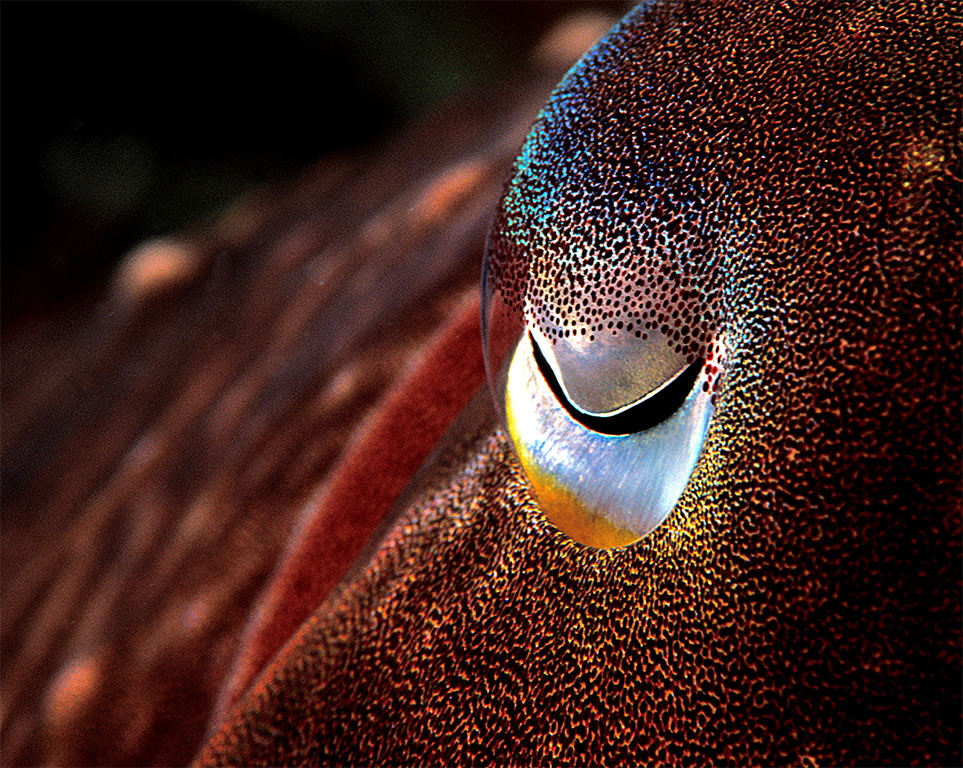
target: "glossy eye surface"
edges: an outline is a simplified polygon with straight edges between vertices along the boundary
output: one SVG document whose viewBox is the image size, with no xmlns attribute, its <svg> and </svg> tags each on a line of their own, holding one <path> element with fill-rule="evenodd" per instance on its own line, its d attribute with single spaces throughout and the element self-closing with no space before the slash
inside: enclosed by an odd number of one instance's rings
<svg viewBox="0 0 963 768">
<path fill-rule="evenodd" d="M 604 415 L 584 413 L 560 388 L 533 333 L 521 338 L 508 367 L 505 385 L 505 416 L 511 440 L 543 510 L 557 527 L 580 543 L 602 548 L 628 545 L 649 533 L 665 519 L 678 500 L 695 466 L 713 410 L 704 361 L 696 360 L 635 402 Z"/>
<path fill-rule="evenodd" d="M 579 543 L 601 548 L 621 547 L 639 540 L 665 521 L 676 506 L 696 466 L 714 412 L 723 369 L 727 362 L 727 342 L 720 318 L 725 301 L 718 277 L 721 264 L 733 250 L 722 236 L 709 250 L 678 195 L 662 187 L 634 188 L 625 180 L 644 179 L 644 166 L 631 148 L 632 136 L 606 154 L 601 141 L 592 137 L 594 109 L 583 109 L 571 94 L 584 92 L 563 83 L 526 140 L 498 210 L 486 250 L 483 278 L 483 333 L 490 384 L 505 427 L 539 505 L 551 522 Z M 583 116 L 589 126 L 575 126 L 572 115 Z M 624 187 L 616 195 L 614 178 Z"/>
<path fill-rule="evenodd" d="M 674 350 L 660 331 L 635 333 L 579 334 L 551 341 L 534 323 L 523 322 L 513 348 L 500 367 L 489 351 L 494 392 L 517 455 L 543 511 L 558 528 L 580 543 L 601 548 L 625 546 L 645 536 L 666 519 L 681 495 L 697 461 L 712 416 L 714 380 L 725 351 L 723 340 L 717 339 L 706 358 L 688 359 Z M 493 296 L 486 295 L 486 320 L 492 321 Z M 486 339 L 493 339 L 491 321 Z"/>
</svg>

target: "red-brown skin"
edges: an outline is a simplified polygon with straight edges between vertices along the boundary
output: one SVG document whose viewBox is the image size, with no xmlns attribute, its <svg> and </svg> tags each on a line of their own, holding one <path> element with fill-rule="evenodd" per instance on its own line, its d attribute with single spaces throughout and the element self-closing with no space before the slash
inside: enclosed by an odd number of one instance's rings
<svg viewBox="0 0 963 768">
<path fill-rule="evenodd" d="M 699 246 L 718 270 L 695 270 L 692 277 L 713 333 L 725 332 L 732 347 L 710 432 L 691 480 L 670 518 L 647 539 L 621 550 L 599 551 L 575 544 L 545 521 L 491 409 L 464 424 L 460 442 L 437 459 L 436 481 L 394 528 L 363 571 L 320 605 L 202 750 L 198 764 L 614 763 L 653 764 L 960 764 L 961 756 L 960 296 L 959 18 L 952 9 L 907 4 L 881 11 L 866 7 L 760 5 L 657 8 L 637 12 L 571 74 L 538 124 L 526 174 L 517 172 L 509 191 L 530 206 L 512 219 L 503 207 L 490 245 L 504 292 L 528 291 L 527 273 L 560 259 L 586 269 L 569 245 L 621 213 L 632 175 L 607 174 L 597 155 L 632 166 L 631 137 L 649 136 L 655 179 L 677 185 L 663 208 L 621 223 L 630 234 L 656 230 L 677 213 L 699 224 Z M 573 182 L 550 208 L 536 192 L 552 173 Z M 722 177 L 734 203 L 733 223 L 708 205 Z M 520 246 L 541 239 L 547 226 L 564 235 L 533 255 Z M 710 127 L 728 122 L 730 134 L 700 155 Z M 698 101 L 703 88 L 727 98 Z M 598 153 L 565 151 L 580 141 Z"/>
<path fill-rule="evenodd" d="M 403 374 L 369 422 L 361 428 L 360 436 L 332 471 L 333 480 L 316 504 L 311 504 L 265 595 L 256 609 L 242 645 L 237 666 L 229 680 L 215 716 L 233 704 L 282 645 L 345 574 L 383 522 L 385 511 L 404 489 L 448 425 L 467 404 L 471 394 L 485 378 L 480 354 L 456 355 L 452 350 L 477 349 L 481 343 L 478 294 L 473 294 L 461 302 L 449 323 L 433 335 L 413 369 Z"/>
</svg>

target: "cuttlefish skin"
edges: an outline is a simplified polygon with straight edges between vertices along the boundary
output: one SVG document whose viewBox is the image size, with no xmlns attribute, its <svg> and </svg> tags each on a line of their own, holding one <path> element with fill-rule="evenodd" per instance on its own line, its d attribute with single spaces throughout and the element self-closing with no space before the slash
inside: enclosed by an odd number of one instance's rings
<svg viewBox="0 0 963 768">
<path fill-rule="evenodd" d="M 550 298 L 552 264 L 564 263 L 571 275 L 596 270 L 615 232 L 653 250 L 661 242 L 697 296 L 684 305 L 700 334 L 726 337 L 729 352 L 713 421 L 694 475 L 667 521 L 639 544 L 600 551 L 574 543 L 546 521 L 484 394 L 457 424 L 413 503 L 360 571 L 318 607 L 222 723 L 199 756 L 199 764 L 611 763 L 656 764 L 958 764 L 960 760 L 960 170 L 958 116 L 960 19 L 952 7 L 907 3 L 894 6 L 759 3 L 739 6 L 666 4 L 636 9 L 569 73 L 536 123 L 510 182 L 489 243 L 504 295 Z"/>
</svg>

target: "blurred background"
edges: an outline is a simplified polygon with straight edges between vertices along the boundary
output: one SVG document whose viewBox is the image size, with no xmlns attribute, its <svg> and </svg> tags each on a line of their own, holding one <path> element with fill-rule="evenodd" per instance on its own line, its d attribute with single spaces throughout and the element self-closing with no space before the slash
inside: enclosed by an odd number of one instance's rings
<svg viewBox="0 0 963 768">
<path fill-rule="evenodd" d="M 301 514 L 340 465 L 346 441 L 378 407 L 425 342 L 476 296 L 480 257 L 493 205 L 527 127 L 565 70 L 623 13 L 625 3 L 25 3 L 0 0 L 0 257 L 2 385 L 0 389 L 0 572 L 0 682 L 0 762 L 4 765 L 184 765 L 199 746 L 253 604 L 270 577 Z M 376 532 L 352 518 L 348 546 L 336 534 L 337 563 L 350 563 Z"/>
<path fill-rule="evenodd" d="M 126 251 L 144 239 L 202 224 L 239 195 L 289 174 L 324 154 L 361 152 L 431 109 L 476 89 L 496 87 L 552 24 L 574 9 L 619 12 L 625 3 L 507 2 L 416 3 L 400 2 L 35 3 L 6 1 L 0 4 L 0 91 L 2 187 L 0 194 L 0 320 L 9 328 L 10 321 L 72 302 L 95 291 Z"/>
</svg>

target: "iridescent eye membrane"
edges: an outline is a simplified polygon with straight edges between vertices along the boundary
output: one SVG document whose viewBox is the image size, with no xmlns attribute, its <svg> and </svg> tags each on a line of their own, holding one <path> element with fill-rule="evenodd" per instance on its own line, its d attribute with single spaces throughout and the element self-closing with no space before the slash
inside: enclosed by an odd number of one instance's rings
<svg viewBox="0 0 963 768">
<path fill-rule="evenodd" d="M 494 391 L 504 393 L 505 423 L 516 452 L 542 510 L 559 529 L 581 543 L 601 548 L 625 546 L 648 534 L 667 518 L 683 491 L 697 461 L 714 410 L 705 366 L 701 358 L 691 363 L 653 391 L 610 415 L 587 414 L 570 402 L 532 332 L 520 338 L 501 384 Z"/>
</svg>

